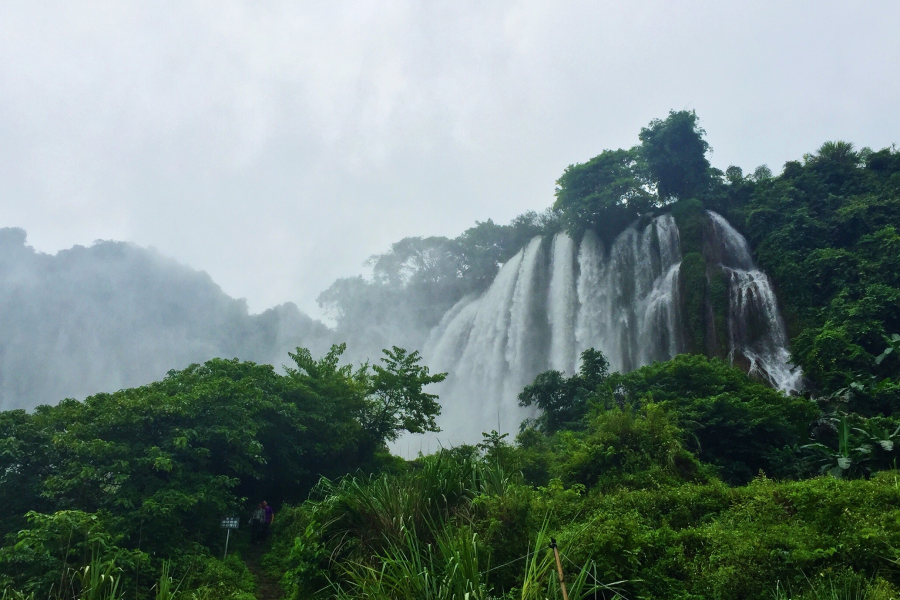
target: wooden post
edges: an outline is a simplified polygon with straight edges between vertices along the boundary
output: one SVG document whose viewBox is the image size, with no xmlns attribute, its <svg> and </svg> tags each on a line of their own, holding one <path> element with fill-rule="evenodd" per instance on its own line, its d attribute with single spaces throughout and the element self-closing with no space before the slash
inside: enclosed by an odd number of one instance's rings
<svg viewBox="0 0 900 600">
<path fill-rule="evenodd" d="M 561 587 L 563 598 L 563 600 L 568 600 L 568 597 L 564 577 L 561 561 L 555 538 L 551 538 L 551 542 L 550 547 L 553 549 L 555 557 L 558 572 L 559 580 Z"/>
</svg>

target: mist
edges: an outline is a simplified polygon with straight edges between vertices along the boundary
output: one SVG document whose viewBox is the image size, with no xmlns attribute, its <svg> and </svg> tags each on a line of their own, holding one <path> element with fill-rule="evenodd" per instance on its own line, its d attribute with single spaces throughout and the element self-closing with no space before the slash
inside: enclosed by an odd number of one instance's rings
<svg viewBox="0 0 900 600">
<path fill-rule="evenodd" d="M 143 6 L 98 1 L 69 5 L 7 1 L 0 11 L 0 226 L 3 230 L 0 302 L 0 407 L 26 407 L 154 381 L 173 369 L 220 355 L 281 365 L 292 348 L 304 345 L 320 356 L 331 343 L 347 342 L 347 361 L 377 360 L 381 349 L 395 345 L 425 351 L 432 331 L 455 305 L 485 293 L 501 268 L 536 236 L 552 237 L 561 227 L 540 215 L 553 201 L 554 183 L 568 165 L 586 160 L 607 148 L 630 147 L 639 128 L 671 109 L 697 110 L 712 149 L 712 167 L 779 167 L 835 138 L 879 149 L 897 141 L 900 40 L 893 32 L 900 10 L 894 2 L 847 6 L 836 3 L 616 3 L 462 2 L 446 7 L 407 1 L 334 5 L 300 2 L 161 2 Z"/>
<path fill-rule="evenodd" d="M 155 247 L 185 265 L 207 272 L 229 296 L 246 299 L 253 313 L 290 300 L 311 316 L 324 317 L 315 298 L 336 279 L 358 275 L 365 260 L 406 236 L 456 236 L 477 221 L 507 222 L 527 210 L 541 210 L 552 202 L 554 182 L 567 165 L 585 160 L 606 148 L 630 147 L 639 128 L 671 109 L 696 109 L 709 133 L 714 167 L 740 166 L 748 170 L 766 162 L 774 169 L 835 137 L 878 149 L 897 141 L 900 40 L 895 34 L 900 8 L 896 3 L 748 2 L 739 3 L 457 2 L 448 7 L 412 1 L 328 3 L 163 1 L 145 5 L 91 0 L 74 3 L 4 1 L 0 12 L 0 226 L 25 228 L 35 249 L 49 253 L 107 238 Z"/>
<path fill-rule="evenodd" d="M 64 398 L 75 398 L 137 386 L 163 378 L 170 369 L 178 369 L 219 356 L 279 365 L 290 361 L 287 352 L 301 345 L 321 354 L 326 349 L 332 333 L 322 324 L 301 313 L 293 303 L 280 304 L 259 314 L 249 314 L 246 301 L 229 298 L 206 273 L 195 271 L 155 251 L 122 242 L 100 241 L 89 247 L 77 246 L 50 256 L 28 247 L 25 230 L 5 227 L 0 232 L 0 410 L 55 404 Z"/>
</svg>

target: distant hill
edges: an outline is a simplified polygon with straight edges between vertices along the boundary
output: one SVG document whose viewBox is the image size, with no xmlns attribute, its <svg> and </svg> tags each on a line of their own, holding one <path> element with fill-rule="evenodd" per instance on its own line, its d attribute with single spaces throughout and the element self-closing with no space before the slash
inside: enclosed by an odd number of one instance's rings
<svg viewBox="0 0 900 600">
<path fill-rule="evenodd" d="M 287 352 L 302 344 L 320 355 L 330 341 L 330 329 L 301 312 L 293 303 L 282 304 L 257 315 L 249 314 L 245 300 L 230 298 L 206 273 L 189 268 L 152 250 L 121 242 L 98 241 L 90 247 L 76 246 L 53 255 L 41 253 L 26 244 L 26 231 L 16 228 L 0 228 L 0 409 L 31 408 L 40 404 L 54 404 L 66 397 L 80 398 L 101 391 L 113 391 L 158 380 L 168 371 L 216 357 L 232 357 L 279 365 L 288 360 Z"/>
</svg>

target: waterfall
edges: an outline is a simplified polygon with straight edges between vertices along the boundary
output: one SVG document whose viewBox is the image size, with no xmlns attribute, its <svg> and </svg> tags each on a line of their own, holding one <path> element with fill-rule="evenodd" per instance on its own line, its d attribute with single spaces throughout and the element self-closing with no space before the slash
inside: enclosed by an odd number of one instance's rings
<svg viewBox="0 0 900 600">
<path fill-rule="evenodd" d="M 524 251 L 509 310 L 510 320 L 505 354 L 507 374 L 501 399 L 504 404 L 503 409 L 515 412 L 517 405 L 515 397 L 543 366 L 536 355 L 536 350 L 542 344 L 538 338 L 541 324 L 536 315 L 536 297 L 541 287 L 537 270 L 542 242 L 541 237 L 534 237 Z"/>
<path fill-rule="evenodd" d="M 568 234 L 560 233 L 554 236 L 550 264 L 551 276 L 547 301 L 550 332 L 549 368 L 573 373 L 576 363 L 576 348 L 575 331 L 578 296 L 575 284 L 574 242 Z"/>
<path fill-rule="evenodd" d="M 678 293 L 678 268 L 681 256 L 678 230 L 671 215 L 663 215 L 639 227 L 636 223 L 615 239 L 608 254 L 594 232 L 587 232 L 579 244 L 564 232 L 545 240 L 538 236 L 501 268 L 492 284 L 480 298 L 466 297 L 451 309 L 431 334 L 423 352 L 433 369 L 451 373 L 441 392 L 443 412 L 440 422 L 449 443 L 478 440 L 481 432 L 499 427 L 506 432 L 515 431 L 523 418 L 535 415 L 532 409 L 518 407 L 517 395 L 541 370 L 554 369 L 573 374 L 582 350 L 592 346 L 605 352 L 615 370 L 630 370 L 657 360 L 667 360 L 682 350 Z"/>
<path fill-rule="evenodd" d="M 786 329 L 778 308 L 775 295 L 767 275 L 756 267 L 746 239 L 739 233 L 719 214 L 708 211 L 710 222 L 710 235 L 705 251 L 716 259 L 727 280 L 729 300 L 728 321 L 729 357 L 734 364 L 741 363 L 750 374 L 767 381 L 775 387 L 786 392 L 798 391 L 801 387 L 802 372 L 790 364 Z"/>
<path fill-rule="evenodd" d="M 423 352 L 430 367 L 450 374 L 440 393 L 444 410 L 439 422 L 445 433 L 440 438 L 445 445 L 480 440 L 480 432 L 498 428 L 505 432 L 515 432 L 522 419 L 535 415 L 532 409 L 518 406 L 517 395 L 540 372 L 551 368 L 571 374 L 577 369 L 580 352 L 591 347 L 601 350 L 609 360 L 611 369 L 626 372 L 657 361 L 668 360 L 686 349 L 679 281 L 682 254 L 678 227 L 672 215 L 666 213 L 647 222 L 633 224 L 613 240 L 608 249 L 592 230 L 585 233 L 579 243 L 563 232 L 548 238 L 535 237 L 500 269 L 492 284 L 482 295 L 463 298 L 444 317 L 431 334 Z M 747 241 L 718 214 L 710 213 L 705 252 L 708 263 L 723 270 L 729 285 L 728 341 L 731 361 L 786 391 L 798 389 L 800 374 L 788 364 L 787 338 L 769 279 L 754 265 Z"/>
<path fill-rule="evenodd" d="M 589 347 L 593 341 L 603 339 L 605 333 L 600 329 L 603 322 L 602 315 L 609 290 L 603 287 L 602 282 L 604 271 L 604 247 L 593 231 L 588 230 L 583 237 L 578 256 L 579 274 L 577 282 L 577 295 L 580 308 L 577 315 L 575 336 L 576 342 L 576 352 L 579 354 Z"/>
<path fill-rule="evenodd" d="M 527 283 L 520 282 L 523 264 L 530 263 L 533 271 L 541 239 L 536 237 L 530 244 L 502 266 L 488 290 L 479 298 L 464 298 L 448 313 L 430 337 L 424 353 L 434 369 L 451 373 L 441 392 L 442 400 L 441 425 L 449 445 L 478 440 L 481 432 L 493 429 L 498 421 L 507 423 L 505 429 L 512 430 L 531 413 L 518 406 L 514 396 L 509 398 L 510 355 L 515 363 L 520 357 L 516 354 L 524 351 L 527 334 L 524 310 L 516 309 L 516 318 L 520 320 L 515 326 L 517 341 L 510 334 L 514 301 L 528 302 L 526 291 Z M 516 376 L 514 380 L 521 381 L 524 377 Z M 525 278 L 533 278 L 533 272 Z"/>
<path fill-rule="evenodd" d="M 593 232 L 586 233 L 579 253 L 580 272 L 577 287 L 580 306 L 576 336 L 578 353 L 589 347 L 599 348 L 606 356 L 613 370 L 628 371 L 657 360 L 667 360 L 682 350 L 680 307 L 678 295 L 678 274 L 681 258 L 678 230 L 671 215 L 659 216 L 640 230 L 637 226 L 630 227 L 613 242 L 607 259 Z"/>
</svg>

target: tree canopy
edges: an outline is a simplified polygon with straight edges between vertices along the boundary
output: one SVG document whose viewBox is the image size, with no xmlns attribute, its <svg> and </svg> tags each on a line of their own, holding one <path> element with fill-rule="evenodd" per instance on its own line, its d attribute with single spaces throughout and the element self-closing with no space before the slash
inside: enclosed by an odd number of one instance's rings
<svg viewBox="0 0 900 600">
<path fill-rule="evenodd" d="M 144 386 L 89 397 L 83 402 L 65 399 L 56 406 L 40 406 L 32 415 L 21 411 L 0 412 L 0 536 L 28 528 L 26 514 L 56 514 L 66 510 L 76 521 L 96 514 L 118 547 L 169 556 L 179 555 L 196 544 L 215 548 L 220 538 L 219 517 L 242 511 L 246 498 L 273 503 L 301 502 L 322 476 L 335 477 L 355 469 L 376 470 L 391 462 L 385 444 L 404 432 L 436 431 L 435 418 L 441 411 L 436 396 L 424 388 L 445 378 L 445 374 L 431 374 L 418 355 L 396 347 L 387 351 L 381 364 L 354 367 L 339 362 L 345 347 L 338 344 L 324 358 L 316 359 L 303 347 L 291 355 L 293 363 L 282 376 L 272 366 L 219 358 L 170 373 L 161 381 Z M 0 575 L 13 577 L 24 555 L 0 556 Z M 90 521 L 85 521 L 85 535 L 93 535 Z M 28 518 L 39 525 L 44 517 L 34 516 Z"/>
<path fill-rule="evenodd" d="M 705 132 L 700 126 L 695 111 L 686 111 L 671 111 L 665 120 L 655 119 L 646 127 L 642 129 L 639 135 L 641 142 L 640 150 L 648 171 L 656 185 L 660 200 L 692 198 L 705 191 L 711 182 L 710 164 L 706 156 L 710 149 L 709 145 L 704 138 Z"/>
<path fill-rule="evenodd" d="M 586 163 L 568 166 L 557 182 L 554 210 L 558 212 L 566 229 L 576 238 L 586 229 L 592 229 L 607 243 L 638 218 L 650 214 L 672 201 L 694 197 L 708 190 L 717 173 L 711 168 L 706 156 L 710 149 L 695 111 L 671 111 L 665 120 L 655 119 L 639 133 L 640 144 L 630 149 L 606 150 Z"/>
</svg>

